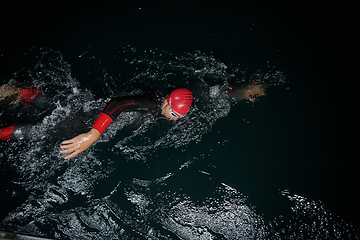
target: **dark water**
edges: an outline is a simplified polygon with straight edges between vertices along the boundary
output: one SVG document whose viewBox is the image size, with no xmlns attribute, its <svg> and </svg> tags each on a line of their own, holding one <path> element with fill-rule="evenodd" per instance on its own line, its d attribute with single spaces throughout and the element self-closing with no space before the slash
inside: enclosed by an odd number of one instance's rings
<svg viewBox="0 0 360 240">
<path fill-rule="evenodd" d="M 280 23 L 276 13 L 292 16 L 291 11 L 284 12 L 275 6 L 266 12 L 265 5 L 228 3 L 224 4 L 177 3 L 127 4 L 104 3 L 98 6 L 67 7 L 59 5 L 59 11 L 49 12 L 48 8 L 36 9 L 37 15 L 23 27 L 15 24 L 20 32 L 16 36 L 29 35 L 28 40 L 19 41 L 19 45 L 2 50 L 1 62 L 4 67 L 2 79 L 6 82 L 10 79 L 32 82 L 41 90 L 47 102 L 46 109 L 36 105 L 12 114 L 32 125 L 29 138 L 1 144 L 1 230 L 59 239 L 323 239 L 357 239 L 359 234 L 357 216 L 355 182 L 350 176 L 356 170 L 349 170 L 343 175 L 346 158 L 338 141 L 338 122 L 336 101 L 333 97 L 334 90 L 324 78 L 338 73 L 329 63 L 326 67 L 314 64 L 327 46 L 317 47 L 317 54 L 309 54 L 311 47 L 304 51 L 307 38 L 297 38 L 308 25 L 310 34 L 316 28 L 306 21 L 304 26 L 292 17 L 293 29 L 288 27 L 290 23 Z M 160 120 L 148 130 L 130 129 L 122 130 L 122 122 L 114 122 L 95 145 L 74 159 L 64 161 L 58 150 L 61 141 L 93 125 L 93 116 L 111 97 L 170 87 L 190 87 L 196 96 L 193 109 L 188 118 L 174 123 Z M 241 86 L 259 78 L 269 85 L 266 96 L 253 103 L 228 98 L 220 89 L 225 84 Z"/>
</svg>

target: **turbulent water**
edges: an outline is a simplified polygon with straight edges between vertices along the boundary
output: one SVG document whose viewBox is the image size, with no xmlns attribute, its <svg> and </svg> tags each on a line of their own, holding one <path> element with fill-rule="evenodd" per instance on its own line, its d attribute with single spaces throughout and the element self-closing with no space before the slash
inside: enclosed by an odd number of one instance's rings
<svg viewBox="0 0 360 240">
<path fill-rule="evenodd" d="M 292 213 L 290 217 L 279 216 L 271 221 L 257 211 L 256 207 L 248 203 L 248 197 L 219 178 L 209 180 L 214 176 L 205 169 L 216 169 L 215 165 L 201 166 L 209 151 L 203 143 L 220 119 L 228 116 L 231 109 L 239 103 L 224 92 L 225 87 L 242 85 L 257 79 L 264 81 L 270 88 L 280 87 L 286 92 L 286 75 L 269 64 L 266 70 L 248 70 L 244 65 L 228 66 L 214 57 L 199 52 L 187 53 L 177 56 L 158 49 L 137 49 L 131 46 L 118 44 L 106 49 L 94 49 L 89 47 L 70 65 L 59 52 L 46 48 L 33 48 L 24 53 L 23 57 L 29 59 L 29 64 L 15 72 L 12 77 L 19 81 L 31 82 L 42 92 L 42 98 L 46 99 L 46 106 L 30 106 L 34 111 L 24 108 L 14 114 L 25 123 L 32 124 L 27 138 L 0 144 L 2 173 L 10 177 L 6 187 L 9 195 L 6 201 L 9 205 L 6 215 L 0 225 L 1 230 L 58 239 L 306 239 L 357 238 L 357 231 L 351 225 L 332 215 L 322 202 L 309 200 L 287 190 L 279 190 L 279 195 L 288 200 Z M 187 87 L 193 90 L 195 97 L 194 106 L 186 118 L 172 123 L 160 118 L 149 130 L 144 126 L 134 129 L 124 128 L 126 121 L 116 121 L 106 130 L 97 143 L 74 159 L 64 160 L 59 148 L 61 141 L 91 128 L 94 118 L 112 97 L 141 93 L 151 90 L 177 87 Z M 211 148 L 229 143 L 233 140 L 227 137 L 215 140 Z M 199 190 L 191 190 L 191 183 Z"/>
</svg>

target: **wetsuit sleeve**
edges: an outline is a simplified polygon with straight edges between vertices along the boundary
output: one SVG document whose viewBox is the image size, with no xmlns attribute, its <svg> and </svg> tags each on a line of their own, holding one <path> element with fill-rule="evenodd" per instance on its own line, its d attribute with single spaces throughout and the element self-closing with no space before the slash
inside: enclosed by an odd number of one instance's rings
<svg viewBox="0 0 360 240">
<path fill-rule="evenodd" d="M 34 100 L 35 97 L 39 94 L 39 90 L 34 87 L 32 87 L 28 89 L 23 89 L 19 91 L 20 96 L 21 100 L 21 103 L 25 106 Z"/>
<path fill-rule="evenodd" d="M 0 129 L 0 140 L 7 141 L 9 141 L 14 131 L 14 127 L 16 126 L 13 125 L 2 129 Z"/>
<path fill-rule="evenodd" d="M 121 112 L 126 111 L 152 111 L 155 107 L 155 103 L 147 96 L 132 96 L 128 97 L 121 97 L 112 99 L 104 109 L 99 116 L 93 126 L 96 129 L 102 134 L 107 127 L 119 116 Z"/>
<path fill-rule="evenodd" d="M 97 129 L 101 135 L 104 131 L 113 121 L 108 115 L 102 112 L 101 112 L 97 119 L 92 128 Z"/>
</svg>

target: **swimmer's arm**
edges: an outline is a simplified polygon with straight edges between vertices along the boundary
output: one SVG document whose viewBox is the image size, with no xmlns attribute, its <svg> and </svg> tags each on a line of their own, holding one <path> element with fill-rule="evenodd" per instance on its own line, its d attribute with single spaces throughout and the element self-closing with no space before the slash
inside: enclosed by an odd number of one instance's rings
<svg viewBox="0 0 360 240">
<path fill-rule="evenodd" d="M 244 87 L 238 88 L 228 91 L 228 94 L 233 97 L 234 97 L 238 100 L 246 100 L 251 102 L 255 102 L 259 97 L 264 96 L 265 96 L 266 92 L 267 85 L 262 81 L 260 80 L 257 80 L 253 81 L 248 85 Z"/>
<path fill-rule="evenodd" d="M 88 148 L 95 142 L 98 140 L 101 134 L 100 133 L 97 129 L 93 128 L 89 131 L 89 132 L 81 134 L 69 140 L 66 140 L 62 142 L 61 149 L 63 149 L 59 152 L 64 153 L 71 153 L 65 157 L 63 158 L 68 159 L 72 158 L 76 156 L 80 153 L 84 151 Z"/>
<path fill-rule="evenodd" d="M 111 100 L 111 101 L 104 110 L 100 114 L 94 124 L 92 128 L 89 132 L 81 134 L 69 140 L 62 141 L 61 149 L 60 153 L 69 154 L 63 158 L 68 159 L 73 158 L 90 147 L 93 143 L 97 141 L 106 128 L 113 122 L 113 118 L 116 118 L 120 113 L 128 104 L 121 104 L 121 100 L 124 98 L 116 98 Z M 112 112 L 118 111 L 118 115 L 113 116 L 103 112 L 107 112 L 110 108 L 112 114 Z"/>
<path fill-rule="evenodd" d="M 137 106 L 140 103 L 136 103 L 131 95 L 127 97 L 121 97 L 112 99 L 105 108 L 100 114 L 94 124 L 92 129 L 88 133 L 84 133 L 77 136 L 69 140 L 63 141 L 61 147 L 61 153 L 71 153 L 64 158 L 69 159 L 74 157 L 85 150 L 98 140 L 100 136 L 104 131 L 113 121 L 125 108 Z"/>
</svg>

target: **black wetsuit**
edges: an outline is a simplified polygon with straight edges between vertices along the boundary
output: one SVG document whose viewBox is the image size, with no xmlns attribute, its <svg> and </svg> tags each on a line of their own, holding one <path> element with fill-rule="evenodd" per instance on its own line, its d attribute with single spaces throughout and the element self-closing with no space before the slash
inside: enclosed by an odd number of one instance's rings
<svg viewBox="0 0 360 240">
<path fill-rule="evenodd" d="M 112 99 L 104 109 L 102 112 L 108 115 L 113 120 L 115 120 L 123 111 L 126 112 L 138 112 L 144 114 L 142 115 L 147 115 L 151 116 L 151 115 L 154 111 L 157 104 L 150 94 L 149 95 L 133 96 L 119 97 Z"/>
<path fill-rule="evenodd" d="M 144 95 L 130 96 L 119 97 L 112 99 L 100 114 L 95 123 L 93 127 L 98 130 L 102 134 L 107 127 L 117 118 L 123 113 L 131 112 L 133 120 L 130 125 L 137 126 L 142 124 L 149 125 L 154 123 L 156 119 L 160 116 L 162 103 L 167 95 L 168 91 L 158 91 L 151 94 L 149 93 Z"/>
<path fill-rule="evenodd" d="M 162 91 L 155 91 L 154 93 L 141 95 L 117 97 L 112 99 L 102 111 L 95 122 L 93 128 L 97 129 L 102 133 L 117 117 L 121 121 L 126 119 L 126 114 L 131 112 L 132 121 L 125 121 L 129 124 L 125 126 L 131 126 L 132 128 L 136 128 L 142 125 L 147 128 L 157 120 L 161 114 L 161 107 L 164 100 L 170 91 L 166 90 Z M 57 124 L 50 132 L 56 138 L 70 137 L 75 134 L 79 134 L 87 130 L 88 126 L 84 125 L 85 120 L 93 118 L 95 120 L 97 115 L 96 111 L 92 111 L 85 113 L 81 111 L 73 114 L 69 119 Z M 12 140 L 27 138 L 33 125 L 25 124 L 16 126 L 11 137 Z M 102 122 L 101 116 L 104 115 L 110 120 L 110 121 L 102 127 L 104 129 L 99 129 L 95 127 L 99 119 L 100 123 Z"/>
</svg>

